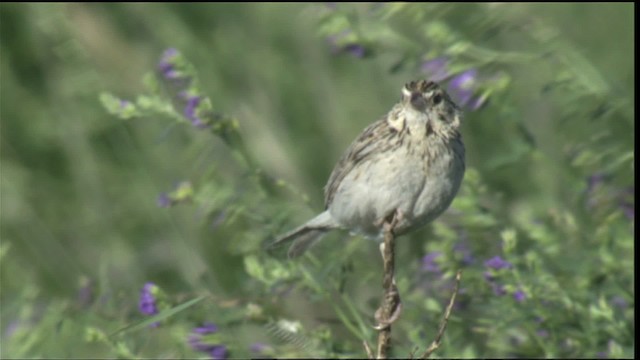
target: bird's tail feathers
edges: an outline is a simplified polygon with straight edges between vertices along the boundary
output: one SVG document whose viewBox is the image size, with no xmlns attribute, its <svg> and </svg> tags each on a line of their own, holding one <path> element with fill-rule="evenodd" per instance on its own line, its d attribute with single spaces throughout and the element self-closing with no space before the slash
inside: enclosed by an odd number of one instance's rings
<svg viewBox="0 0 640 360">
<path fill-rule="evenodd" d="M 294 258 L 301 255 L 319 240 L 320 240 L 325 233 L 337 227 L 337 225 L 327 210 L 301 226 L 281 236 L 268 246 L 271 248 L 278 247 L 291 241 L 293 241 L 293 243 L 289 249 L 288 254 L 289 258 Z"/>
</svg>

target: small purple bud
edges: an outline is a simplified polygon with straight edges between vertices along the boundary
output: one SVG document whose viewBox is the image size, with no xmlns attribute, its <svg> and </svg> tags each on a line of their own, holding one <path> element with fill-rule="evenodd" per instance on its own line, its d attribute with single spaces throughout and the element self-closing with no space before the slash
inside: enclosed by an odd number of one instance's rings
<svg viewBox="0 0 640 360">
<path fill-rule="evenodd" d="M 435 259 L 441 256 L 443 254 L 441 252 L 437 251 L 425 255 L 422 259 L 422 270 L 428 272 L 439 273 L 440 271 L 439 265 L 435 262 Z"/>
<path fill-rule="evenodd" d="M 196 110 L 201 100 L 202 99 L 198 96 L 192 96 L 187 99 L 187 103 L 184 109 L 184 115 L 185 117 L 193 122 L 197 117 Z"/>
<path fill-rule="evenodd" d="M 188 91 L 184 90 L 178 92 L 177 97 L 180 99 L 187 101 L 191 96 Z"/>
<path fill-rule="evenodd" d="M 157 201 L 157 206 L 160 207 L 166 208 L 170 207 L 173 203 L 173 202 L 167 193 L 162 193 L 158 196 Z"/>
<path fill-rule="evenodd" d="M 179 54 L 178 50 L 174 48 L 168 48 L 163 54 L 158 64 L 158 69 L 162 74 L 166 78 L 170 79 L 174 79 L 178 77 L 178 73 L 176 71 L 174 67 L 173 61 Z"/>
<path fill-rule="evenodd" d="M 446 79 L 450 75 L 447 69 L 447 62 L 448 62 L 446 57 L 439 57 L 423 62 L 421 66 L 421 70 L 425 73 L 430 80 L 435 82 L 439 82 Z"/>
<path fill-rule="evenodd" d="M 495 270 L 507 269 L 512 267 L 511 263 L 505 260 L 503 260 L 500 256 L 496 256 L 484 262 L 485 266 Z"/>
<path fill-rule="evenodd" d="M 620 208 L 621 208 L 624 214 L 627 218 L 627 219 L 632 220 L 634 219 L 634 214 L 635 212 L 634 205 L 626 202 L 624 202 L 620 204 Z"/>
<path fill-rule="evenodd" d="M 366 55 L 367 51 L 363 45 L 356 42 L 352 42 L 345 44 L 346 40 L 340 41 L 353 32 L 351 29 L 346 29 L 338 33 L 328 36 L 326 39 L 330 46 L 332 54 L 344 53 L 348 53 L 358 58 L 362 58 Z"/>
<path fill-rule="evenodd" d="M 250 351 L 257 354 L 261 354 L 270 349 L 270 346 L 264 343 L 258 342 L 257 342 L 250 345 Z"/>
<path fill-rule="evenodd" d="M 225 345 L 215 345 L 209 352 L 212 358 L 212 359 L 216 360 L 221 359 L 219 360 L 227 359 L 228 355 L 228 353 L 227 349 Z"/>
<path fill-rule="evenodd" d="M 177 70 L 173 69 L 169 69 L 169 70 L 163 73 L 166 78 L 170 80 L 174 80 L 182 78 L 181 77 L 181 75 Z"/>
<path fill-rule="evenodd" d="M 7 340 L 8 339 L 13 336 L 20 326 L 20 322 L 16 320 L 10 322 L 5 329 L 4 337 L 5 336 Z"/>
<path fill-rule="evenodd" d="M 173 64 L 169 63 L 161 62 L 158 64 L 158 68 L 161 73 L 166 77 L 168 77 L 167 74 L 172 71 L 173 71 Z"/>
<path fill-rule="evenodd" d="M 536 331 L 536 335 L 539 337 L 543 338 L 547 338 L 549 336 L 549 332 L 547 330 L 543 329 L 540 329 Z"/>
<path fill-rule="evenodd" d="M 210 334 L 214 333 L 218 331 L 218 327 L 213 323 L 209 322 L 206 323 L 202 325 L 204 326 L 194 328 L 193 331 L 194 333 L 203 335 Z"/>
<path fill-rule="evenodd" d="M 226 359 L 228 356 L 228 351 L 225 345 L 217 344 L 213 344 L 202 341 L 204 336 L 218 332 L 218 327 L 214 323 L 208 322 L 201 326 L 193 329 L 192 332 L 187 339 L 188 344 L 196 351 L 207 353 L 214 359 Z"/>
<path fill-rule="evenodd" d="M 476 81 L 477 73 L 477 69 L 471 69 L 464 72 L 453 77 L 449 84 L 449 88 L 451 91 L 451 93 L 457 102 L 462 106 L 466 106 L 470 101 L 473 95 L 473 89 Z"/>
<path fill-rule="evenodd" d="M 617 308 L 624 309 L 628 307 L 628 302 L 621 296 L 614 296 L 610 301 L 613 306 Z"/>
<path fill-rule="evenodd" d="M 587 178 L 587 192 L 591 192 L 595 187 L 605 181 L 606 176 L 602 173 L 595 173 Z"/>
<path fill-rule="evenodd" d="M 143 314 L 148 315 L 154 315 L 158 313 L 156 306 L 155 298 L 153 294 L 153 290 L 156 285 L 148 281 L 143 287 L 140 295 L 139 304 L 139 309 Z"/>
<path fill-rule="evenodd" d="M 154 283 L 148 282 L 143 286 L 141 292 L 139 302 L 139 308 L 140 312 L 146 315 L 154 315 L 158 313 L 158 311 L 155 297 L 153 293 L 156 286 Z M 155 327 L 159 326 L 159 322 L 157 322 L 150 324 L 150 327 Z"/>
<path fill-rule="evenodd" d="M 179 55 L 179 51 L 175 48 L 168 48 L 163 52 L 162 59 L 166 60 L 170 60 L 174 58 L 175 56 Z"/>
<path fill-rule="evenodd" d="M 192 125 L 198 128 L 203 129 L 209 126 L 198 116 L 197 112 L 197 108 L 200 103 L 202 99 L 200 96 L 189 96 L 187 99 L 187 103 L 184 109 L 184 115 L 187 119 L 191 121 Z M 181 95 L 184 96 L 186 95 Z"/>
<path fill-rule="evenodd" d="M 495 283 L 492 283 L 491 286 L 493 291 L 495 295 L 499 296 L 503 296 L 507 293 L 503 285 Z"/>
<path fill-rule="evenodd" d="M 356 43 L 352 43 L 347 45 L 343 47 L 342 51 L 349 53 L 354 56 L 358 58 L 362 58 L 366 55 L 366 51 L 365 47 L 361 45 Z"/>
<path fill-rule="evenodd" d="M 86 283 L 81 286 L 77 294 L 77 301 L 81 307 L 86 307 L 92 304 L 94 300 L 94 283 L 87 279 Z"/>
<path fill-rule="evenodd" d="M 457 75 L 451 80 L 450 84 L 453 88 L 460 89 L 472 89 L 475 83 L 477 76 L 477 69 L 470 69 Z"/>
<path fill-rule="evenodd" d="M 521 290 L 518 290 L 513 293 L 513 296 L 516 301 L 521 303 L 521 302 L 525 301 L 526 297 L 525 293 Z"/>
<path fill-rule="evenodd" d="M 191 347 L 193 349 L 196 351 L 210 353 L 216 345 L 204 343 L 202 342 L 201 335 L 197 335 L 191 334 L 188 338 L 188 343 Z"/>
<path fill-rule="evenodd" d="M 499 256 L 495 256 L 490 259 L 484 262 L 484 266 L 496 270 L 506 269 L 510 269 L 512 265 L 509 261 L 504 260 Z"/>
<path fill-rule="evenodd" d="M 204 129 L 209 127 L 209 125 L 205 123 L 198 117 L 197 117 L 192 121 L 192 125 L 197 128 L 200 129 Z"/>
</svg>

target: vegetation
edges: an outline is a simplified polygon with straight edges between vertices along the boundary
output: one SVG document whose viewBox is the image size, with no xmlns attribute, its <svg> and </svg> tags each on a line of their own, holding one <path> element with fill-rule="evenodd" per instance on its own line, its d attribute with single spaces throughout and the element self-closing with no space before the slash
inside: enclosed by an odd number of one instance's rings
<svg viewBox="0 0 640 360">
<path fill-rule="evenodd" d="M 131 358 L 364 357 L 363 340 L 375 343 L 374 314 L 381 296 L 382 264 L 376 243 L 335 231 L 300 260 L 265 251 L 264 244 L 322 210 L 322 189 L 335 162 L 357 133 L 392 107 L 406 81 L 425 77 L 441 82 L 466 110 L 462 133 L 467 149 L 467 171 L 460 193 L 447 213 L 419 232 L 397 239 L 396 277 L 405 309 L 393 329 L 393 356 L 406 357 L 418 346 L 421 352 L 433 341 L 459 269 L 463 271 L 458 297 L 437 358 L 502 357 L 632 357 L 634 352 L 634 106 L 633 5 L 629 4 L 43 4 L 4 4 L 0 5 L 1 226 L 0 231 L 1 358 Z"/>
</svg>

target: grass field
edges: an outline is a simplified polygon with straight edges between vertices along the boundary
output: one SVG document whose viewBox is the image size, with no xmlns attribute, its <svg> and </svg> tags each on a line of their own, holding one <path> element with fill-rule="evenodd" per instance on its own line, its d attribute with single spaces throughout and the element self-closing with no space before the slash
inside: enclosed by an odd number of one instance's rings
<svg viewBox="0 0 640 360">
<path fill-rule="evenodd" d="M 634 351 L 634 132 L 635 128 L 634 9 L 633 4 L 332 4 L 4 4 L 0 4 L 0 346 L 1 358 L 132 358 L 364 357 L 363 340 L 375 344 L 374 313 L 380 300 L 382 269 L 378 247 L 372 241 L 335 231 L 300 260 L 265 252 L 262 245 L 323 210 L 323 187 L 341 153 L 364 127 L 386 113 L 399 98 L 402 84 L 421 77 L 439 81 L 465 110 L 462 133 L 467 148 L 467 172 L 460 192 L 449 210 L 431 225 L 398 240 L 397 278 L 405 310 L 393 329 L 393 357 L 407 357 L 417 346 L 421 351 L 433 341 L 457 271 L 463 269 L 460 293 L 440 349 L 433 356 L 444 358 L 504 357 L 589 358 L 633 357 Z"/>
</svg>

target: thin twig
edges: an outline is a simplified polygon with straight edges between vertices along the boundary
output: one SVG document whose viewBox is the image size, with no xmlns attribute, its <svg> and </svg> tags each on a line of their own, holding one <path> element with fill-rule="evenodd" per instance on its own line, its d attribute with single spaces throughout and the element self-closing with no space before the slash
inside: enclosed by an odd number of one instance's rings
<svg viewBox="0 0 640 360">
<path fill-rule="evenodd" d="M 461 270 L 457 271 L 455 279 L 456 281 L 454 290 L 447 307 L 445 311 L 444 318 L 442 319 L 438 333 L 435 339 L 427 349 L 426 349 L 421 358 L 424 359 L 428 359 L 433 352 L 438 349 L 441 343 L 442 336 L 443 336 L 447 326 L 448 320 L 451 314 L 454 303 L 459 290 L 459 286 L 461 277 Z"/>
<path fill-rule="evenodd" d="M 367 354 L 367 358 L 371 360 L 374 359 L 375 359 L 371 349 L 367 341 L 365 340 L 363 340 L 363 344 L 365 348 L 365 350 Z"/>
<path fill-rule="evenodd" d="M 376 359 L 386 359 L 390 350 L 391 338 L 391 323 L 397 319 L 401 310 L 399 293 L 396 286 L 394 278 L 395 258 L 395 236 L 393 232 L 400 216 L 397 211 L 392 214 L 390 218 L 385 219 L 383 224 L 384 234 L 384 242 L 381 248 L 383 260 L 383 289 L 384 289 L 382 302 L 380 307 L 376 312 L 376 319 L 379 324 L 374 328 L 379 329 Z"/>
<path fill-rule="evenodd" d="M 415 354 L 419 349 L 419 347 L 415 346 L 417 347 L 414 347 L 411 351 L 409 355 L 409 359 L 414 359 Z"/>
</svg>

